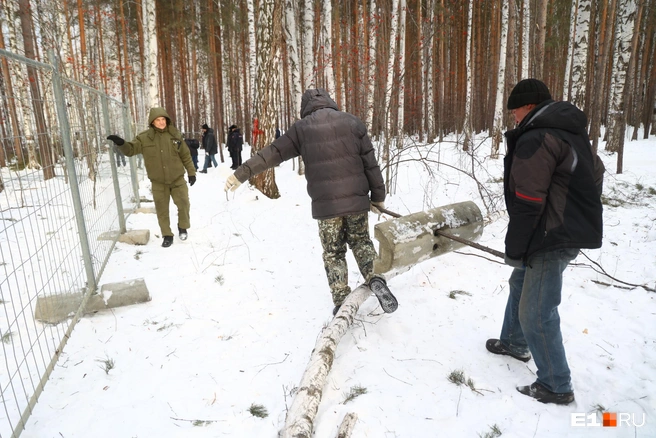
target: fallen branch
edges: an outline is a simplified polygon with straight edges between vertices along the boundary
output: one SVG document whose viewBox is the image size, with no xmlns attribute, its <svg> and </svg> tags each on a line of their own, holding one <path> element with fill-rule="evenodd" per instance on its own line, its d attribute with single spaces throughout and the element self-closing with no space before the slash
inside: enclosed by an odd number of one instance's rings
<svg viewBox="0 0 656 438">
<path fill-rule="evenodd" d="M 328 326 L 324 328 L 316 343 L 305 371 L 302 377 L 297 391 L 287 414 L 284 428 L 281 433 L 281 438 L 312 438 L 313 423 L 317 413 L 328 374 L 332 365 L 336 348 L 341 339 L 351 325 L 360 306 L 365 300 L 371 296 L 371 292 L 369 288 L 363 285 L 354 290 L 341 305 L 340 309 Z"/>
<path fill-rule="evenodd" d="M 337 438 L 350 438 L 352 432 L 354 428 L 357 421 L 357 414 L 353 413 L 349 413 L 345 415 L 345 416 L 338 430 Z"/>
</svg>

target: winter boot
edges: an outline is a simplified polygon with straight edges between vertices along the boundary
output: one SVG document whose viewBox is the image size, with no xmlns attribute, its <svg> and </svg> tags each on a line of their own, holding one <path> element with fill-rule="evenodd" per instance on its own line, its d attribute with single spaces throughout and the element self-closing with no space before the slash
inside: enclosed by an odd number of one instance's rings
<svg viewBox="0 0 656 438">
<path fill-rule="evenodd" d="M 341 307 L 341 305 L 336 305 L 338 306 L 335 306 L 332 313 L 333 313 L 333 316 L 336 316 L 337 313 Z"/>
<path fill-rule="evenodd" d="M 180 240 L 184 241 L 187 240 L 188 236 L 187 230 L 182 228 L 178 227 L 179 232 L 179 236 Z"/>
<path fill-rule="evenodd" d="M 385 313 L 391 313 L 398 309 L 398 302 L 387 286 L 385 280 L 381 277 L 374 276 L 369 282 L 369 287 L 379 301 L 381 307 Z"/>
<path fill-rule="evenodd" d="M 170 247 L 173 242 L 173 236 L 164 236 L 163 240 L 162 247 Z"/>
<path fill-rule="evenodd" d="M 521 354 L 514 352 L 507 347 L 498 339 L 488 339 L 486 343 L 486 349 L 494 354 L 503 355 L 507 355 L 512 357 L 523 362 L 527 362 L 531 359 L 531 355 L 529 353 L 525 353 Z"/>
<path fill-rule="evenodd" d="M 550 391 L 536 381 L 532 384 L 528 386 L 522 386 L 515 388 L 521 393 L 533 398 L 542 403 L 550 403 L 562 405 L 566 405 L 571 403 L 575 400 L 573 392 L 561 393 L 555 393 Z"/>
</svg>

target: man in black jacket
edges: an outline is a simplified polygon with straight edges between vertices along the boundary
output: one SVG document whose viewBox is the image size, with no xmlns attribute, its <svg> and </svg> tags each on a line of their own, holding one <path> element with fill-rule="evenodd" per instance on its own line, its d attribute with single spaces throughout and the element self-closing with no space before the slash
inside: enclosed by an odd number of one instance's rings
<svg viewBox="0 0 656 438">
<path fill-rule="evenodd" d="M 585 114 L 569 102 L 554 102 L 546 85 L 536 78 L 519 81 L 510 94 L 507 107 L 513 113 L 517 127 L 505 133 L 508 149 L 504 162 L 504 191 L 509 220 L 506 238 L 506 263 L 514 268 L 509 281 L 509 294 L 500 339 L 489 339 L 485 347 L 492 353 L 510 356 L 526 363 L 533 356 L 537 369 L 537 379 L 532 385 L 517 387 L 519 392 L 544 403 L 568 404 L 575 400 L 563 344 L 558 307 L 561 301 L 562 275 L 569 262 L 575 258 L 581 248 L 600 248 L 602 243 L 602 205 L 600 199 L 604 168 L 599 158 L 592 150 L 586 129 L 587 121 Z"/>
<path fill-rule="evenodd" d="M 343 301 L 351 291 L 348 285 L 348 270 L 345 256 L 348 244 L 354 255 L 361 273 L 378 299 L 384 311 L 390 313 L 396 310 L 398 303 L 385 284 L 384 279 L 373 275 L 373 264 L 376 254 L 369 233 L 367 212 L 371 210 L 379 214 L 377 207 L 384 207 L 385 189 L 383 178 L 364 124 L 360 119 L 348 113 L 339 111 L 337 105 L 323 88 L 307 90 L 301 99 L 301 119 L 292 125 L 283 135 L 245 162 L 227 180 L 225 190 L 234 190 L 247 179 L 277 165 L 286 160 L 301 156 L 305 164 L 308 193 L 312 199 L 312 216 L 319 221 L 319 233 L 323 248 L 323 260 L 334 304 L 333 315 L 337 313 Z"/>
<path fill-rule="evenodd" d="M 235 125 L 231 125 L 228 129 L 228 134 L 227 139 L 226 146 L 229 151 L 232 161 L 231 169 L 236 170 L 238 166 L 242 164 L 242 159 L 241 154 L 243 146 L 243 137 L 241 133 L 239 128 Z"/>
<path fill-rule="evenodd" d="M 215 157 L 218 151 L 218 147 L 214 132 L 207 124 L 202 124 L 202 146 L 205 151 L 205 159 L 203 168 L 199 173 L 207 173 L 207 170 L 213 162 L 214 167 L 219 167 Z"/>
</svg>

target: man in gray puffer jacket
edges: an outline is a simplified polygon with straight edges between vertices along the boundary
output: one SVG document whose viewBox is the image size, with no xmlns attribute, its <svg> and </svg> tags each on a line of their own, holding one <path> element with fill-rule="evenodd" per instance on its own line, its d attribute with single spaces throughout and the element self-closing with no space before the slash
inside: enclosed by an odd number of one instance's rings
<svg viewBox="0 0 656 438">
<path fill-rule="evenodd" d="M 384 311 L 390 313 L 396 310 L 398 303 L 387 287 L 383 279 L 373 275 L 373 262 L 376 255 L 369 233 L 367 214 L 369 210 L 379 214 L 377 207 L 384 207 L 385 187 L 381 172 L 370 140 L 363 122 L 351 114 L 339 111 L 338 106 L 324 89 L 308 89 L 301 99 L 301 119 L 292 125 L 284 134 L 241 165 L 227 180 L 225 190 L 233 190 L 250 178 L 289 159 L 302 156 L 306 169 L 307 190 L 312 200 L 312 216 L 319 221 L 319 233 L 323 248 L 323 260 L 335 307 L 332 314 L 336 314 L 343 301 L 351 291 L 348 285 L 348 272 L 345 255 L 348 243 L 356 259 L 360 271 L 379 300 Z"/>
</svg>

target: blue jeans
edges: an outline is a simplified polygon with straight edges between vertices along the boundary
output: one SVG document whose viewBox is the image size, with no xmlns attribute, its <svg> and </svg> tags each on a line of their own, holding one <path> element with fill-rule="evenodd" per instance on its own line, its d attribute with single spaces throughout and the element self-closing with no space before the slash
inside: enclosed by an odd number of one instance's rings
<svg viewBox="0 0 656 438">
<path fill-rule="evenodd" d="M 215 158 L 215 154 L 206 154 L 204 163 L 203 170 L 207 170 L 210 166 L 211 165 L 210 162 L 213 162 L 214 166 L 214 167 L 218 167 L 218 164 Z"/>
<path fill-rule="evenodd" d="M 562 339 L 558 306 L 561 302 L 562 274 L 569 262 L 577 256 L 579 249 L 568 248 L 554 250 L 536 254 L 529 259 L 527 268 L 514 268 L 509 280 L 510 291 L 500 337 L 501 342 L 512 351 L 522 354 L 530 351 L 537 367 L 537 382 L 554 393 L 564 393 L 572 391 L 570 370 L 568 366 Z"/>
</svg>

